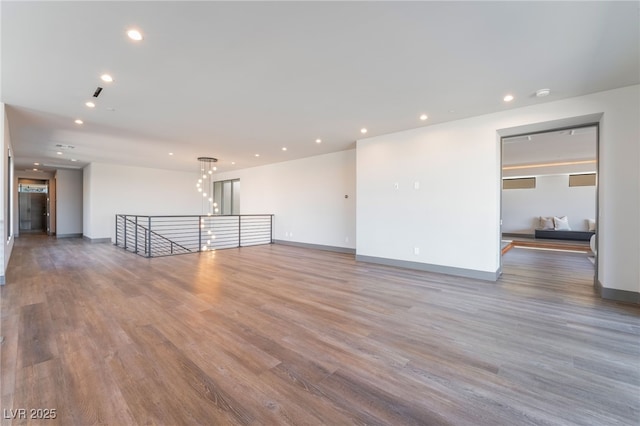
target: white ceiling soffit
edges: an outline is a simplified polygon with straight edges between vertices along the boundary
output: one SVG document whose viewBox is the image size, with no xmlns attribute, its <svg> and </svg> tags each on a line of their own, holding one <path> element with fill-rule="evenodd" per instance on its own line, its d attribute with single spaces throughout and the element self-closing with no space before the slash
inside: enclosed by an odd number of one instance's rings
<svg viewBox="0 0 640 426">
<path fill-rule="evenodd" d="M 371 136 L 631 85 L 640 83 L 637 2 L 22 2 L 2 1 L 2 102 L 6 103 L 16 163 L 71 164 L 71 153 L 56 154 L 56 143 L 74 145 L 73 154 L 79 166 L 95 161 L 192 171 L 198 156 L 219 157 L 218 170 L 225 171 L 353 148 L 361 127 L 367 127 Z M 125 33 L 130 26 L 141 29 L 144 39 L 137 44 L 129 40 Z M 104 88 L 92 110 L 84 106 L 99 85 Z M 114 83 L 102 83 L 98 77 L 106 71 L 114 76 Z M 536 89 L 551 88 L 550 96 L 535 98 Z M 516 96 L 511 103 L 501 101 L 507 92 Z M 422 112 L 430 117 L 425 122 L 417 119 Z"/>
<path fill-rule="evenodd" d="M 502 153 L 503 163 L 503 177 L 552 175 L 559 174 L 595 172 L 597 167 L 597 126 L 584 127 L 518 136 L 503 139 Z"/>
</svg>

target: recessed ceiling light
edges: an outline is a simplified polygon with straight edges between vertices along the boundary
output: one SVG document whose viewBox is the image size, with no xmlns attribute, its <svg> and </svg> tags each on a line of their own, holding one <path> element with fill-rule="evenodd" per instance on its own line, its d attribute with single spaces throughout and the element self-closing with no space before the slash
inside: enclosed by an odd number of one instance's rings
<svg viewBox="0 0 640 426">
<path fill-rule="evenodd" d="M 74 122 L 79 125 L 83 124 L 83 121 L 80 119 L 76 119 Z"/>
<path fill-rule="evenodd" d="M 260 157 L 260 154 L 255 154 L 255 157 Z"/>
<path fill-rule="evenodd" d="M 87 101 L 85 104 L 86 106 L 90 108 L 94 108 L 95 107 L 95 103 L 91 101 Z"/>
<path fill-rule="evenodd" d="M 423 120 L 427 120 L 428 116 L 425 114 L 423 114 L 419 116 L 420 120 L 425 121 Z"/>
<path fill-rule="evenodd" d="M 41 164 L 37 162 L 34 162 L 33 164 L 34 166 L 38 166 Z"/>
<path fill-rule="evenodd" d="M 131 29 L 127 31 L 127 36 L 131 39 L 135 41 L 140 41 L 144 38 L 143 37 L 139 30 L 133 29 Z"/>
<path fill-rule="evenodd" d="M 319 144 L 323 141 L 320 139 L 316 139 L 315 142 Z"/>
<path fill-rule="evenodd" d="M 111 75 L 104 73 L 106 74 L 101 75 L 101 77 L 100 77 L 102 81 L 110 83 L 111 82 L 113 82 L 113 77 Z"/>
<path fill-rule="evenodd" d="M 363 128 L 359 131 L 363 134 L 366 134 L 368 130 L 365 128 Z"/>
<path fill-rule="evenodd" d="M 237 164 L 235 162 L 231 162 L 232 166 L 233 165 Z"/>
<path fill-rule="evenodd" d="M 282 151 L 287 151 L 287 147 L 282 147 Z"/>
<path fill-rule="evenodd" d="M 37 168 L 33 168 L 33 171 L 38 171 L 38 169 Z"/>
<path fill-rule="evenodd" d="M 168 154 L 169 156 L 173 156 L 175 154 L 173 152 L 169 152 Z"/>
<path fill-rule="evenodd" d="M 506 102 L 511 102 L 514 98 L 514 96 L 510 94 L 507 95 L 502 99 Z"/>
<path fill-rule="evenodd" d="M 78 159 L 73 159 L 72 157 L 71 161 L 74 162 L 78 161 L 76 160 Z"/>
<path fill-rule="evenodd" d="M 62 155 L 63 153 L 59 151 L 55 153 L 58 155 Z"/>
<path fill-rule="evenodd" d="M 546 88 L 548 89 L 540 89 L 536 91 L 536 96 L 539 97 L 544 97 L 549 95 L 550 93 L 550 89 Z"/>
</svg>

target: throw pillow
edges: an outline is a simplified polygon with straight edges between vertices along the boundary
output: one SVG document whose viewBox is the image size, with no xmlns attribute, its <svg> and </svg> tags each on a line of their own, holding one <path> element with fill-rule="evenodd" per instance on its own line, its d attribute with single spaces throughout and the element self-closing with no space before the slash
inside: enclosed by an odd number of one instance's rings
<svg viewBox="0 0 640 426">
<path fill-rule="evenodd" d="M 540 228 L 544 230 L 548 230 L 556 228 L 555 227 L 554 221 L 552 217 L 540 217 Z"/>
<path fill-rule="evenodd" d="M 567 216 L 563 216 L 561 217 L 555 217 L 553 218 L 554 224 L 554 229 L 557 230 L 571 230 L 571 229 L 568 222 L 568 218 Z"/>
</svg>

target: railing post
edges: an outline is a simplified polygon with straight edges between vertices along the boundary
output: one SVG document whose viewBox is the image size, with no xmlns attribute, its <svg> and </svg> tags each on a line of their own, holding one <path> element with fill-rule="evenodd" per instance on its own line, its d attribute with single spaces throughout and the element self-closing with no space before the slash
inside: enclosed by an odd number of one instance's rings
<svg viewBox="0 0 640 426">
<path fill-rule="evenodd" d="M 202 234 L 206 228 L 210 234 L 215 226 L 219 226 L 222 233 L 222 240 L 213 246 L 220 246 L 224 248 L 232 248 L 230 231 L 236 226 L 238 240 L 235 248 L 244 248 L 243 242 L 253 245 L 274 243 L 274 214 L 222 215 L 223 222 L 216 225 L 215 218 L 202 215 L 174 216 L 146 216 L 115 214 L 115 244 L 135 253 L 146 257 L 161 256 L 208 250 L 210 244 L 205 242 L 216 237 Z M 193 250 L 193 236 L 189 226 L 195 216 L 197 223 L 198 235 L 197 242 L 198 246 L 197 250 Z M 264 225 L 268 218 L 269 224 L 269 243 L 265 241 Z M 244 216 L 248 217 L 247 227 L 243 227 Z M 236 217 L 238 222 L 234 226 L 230 217 Z M 155 218 L 158 226 L 156 231 L 152 230 Z M 141 242 L 143 246 L 143 253 L 139 253 Z M 129 228 L 129 224 L 134 227 L 133 232 Z M 169 253 L 166 252 L 167 245 L 169 245 Z M 162 234 L 168 232 L 168 237 Z M 172 241 L 175 237 L 178 241 Z M 123 229 L 119 230 L 121 224 Z M 143 217 L 147 217 L 146 222 Z M 151 247 L 155 244 L 155 248 Z"/>
<path fill-rule="evenodd" d="M 151 216 L 148 216 L 148 231 L 149 235 L 148 240 L 148 257 L 151 257 Z"/>
<path fill-rule="evenodd" d="M 138 254 L 138 216 L 136 216 L 135 219 L 135 248 L 134 253 Z"/>
<path fill-rule="evenodd" d="M 128 246 L 127 245 L 127 216 L 125 216 L 124 225 L 124 249 L 126 250 Z"/>
</svg>

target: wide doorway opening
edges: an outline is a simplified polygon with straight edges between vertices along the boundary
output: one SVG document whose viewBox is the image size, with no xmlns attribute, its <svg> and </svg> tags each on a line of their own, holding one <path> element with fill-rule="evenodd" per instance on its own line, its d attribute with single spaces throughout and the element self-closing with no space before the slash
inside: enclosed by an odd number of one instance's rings
<svg viewBox="0 0 640 426">
<path fill-rule="evenodd" d="M 47 180 L 25 179 L 19 179 L 18 184 L 19 224 L 19 232 L 36 234 L 41 233 L 47 233 L 49 229 L 49 186 Z"/>
<path fill-rule="evenodd" d="M 502 255 L 506 257 L 513 248 L 521 252 L 518 257 L 527 256 L 525 252 L 544 251 L 547 267 L 549 259 L 555 253 L 573 253 L 580 258 L 586 258 L 589 262 L 577 260 L 573 264 L 574 270 L 582 265 L 593 276 L 596 272 L 597 259 L 598 149 L 598 124 L 587 124 L 578 126 L 517 135 L 502 138 L 501 248 Z"/>
</svg>

